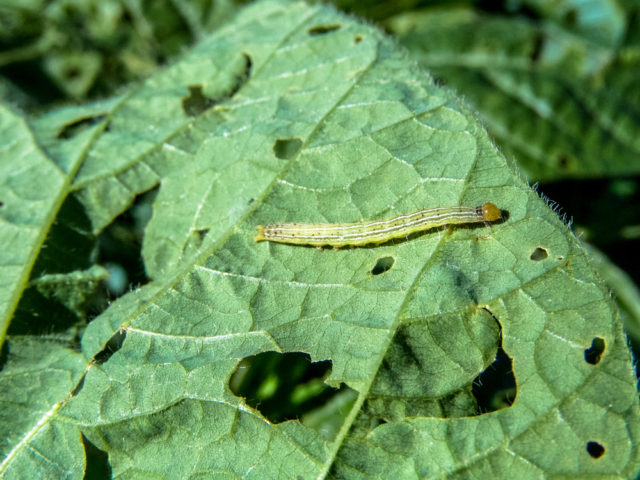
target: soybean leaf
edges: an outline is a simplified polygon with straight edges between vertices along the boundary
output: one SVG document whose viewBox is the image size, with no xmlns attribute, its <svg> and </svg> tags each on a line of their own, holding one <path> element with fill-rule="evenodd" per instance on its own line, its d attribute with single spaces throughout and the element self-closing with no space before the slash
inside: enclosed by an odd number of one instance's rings
<svg viewBox="0 0 640 480">
<path fill-rule="evenodd" d="M 450 91 L 440 88 L 380 31 L 323 7 L 280 1 L 257 2 L 170 67 L 110 102 L 89 106 L 91 123 L 61 136 L 46 124 L 81 125 L 88 112 L 79 112 L 77 119 L 45 116 L 30 130 L 14 116 L 9 119 L 46 148 L 38 158 L 59 166 L 64 182 L 51 195 L 79 197 L 96 234 L 123 212 L 139 193 L 158 187 L 141 254 L 151 282 L 117 299 L 81 333 L 81 354 L 66 339 L 49 348 L 44 337 L 9 335 L 0 382 L 5 442 L 0 474 L 6 478 L 57 477 L 80 478 L 84 474 L 83 437 L 106 454 L 114 478 L 229 478 L 237 476 L 260 478 L 591 477 L 634 478 L 639 466 L 637 397 L 630 355 L 609 294 L 593 271 L 581 246 L 558 217 L 510 168 L 464 105 Z M 505 215 L 501 222 L 433 231 L 372 248 L 325 250 L 253 241 L 256 226 L 280 221 L 343 222 L 371 219 L 438 205 L 479 205 L 488 201 L 498 204 Z M 298 415 L 266 413 L 266 403 L 286 377 L 258 367 L 269 358 L 281 373 L 293 356 L 303 354 L 327 367 L 313 379 L 288 371 L 299 382 L 288 403 L 300 405 L 326 391 L 317 378 L 338 389 L 323 405 Z M 496 356 L 506 361 L 507 393 L 481 391 Z M 262 379 L 255 403 L 242 388 L 250 377 Z M 64 378 L 53 388 L 32 378 L 54 379 L 52 371 Z M 2 162 L 8 172 L 16 165 L 5 155 Z M 41 223 L 38 238 L 43 239 L 49 225 Z"/>
</svg>

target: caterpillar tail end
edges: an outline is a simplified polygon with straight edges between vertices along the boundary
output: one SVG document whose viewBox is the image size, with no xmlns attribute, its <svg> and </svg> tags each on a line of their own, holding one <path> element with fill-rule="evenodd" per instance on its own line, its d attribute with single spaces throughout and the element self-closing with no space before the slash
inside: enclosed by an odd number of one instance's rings
<svg viewBox="0 0 640 480">
<path fill-rule="evenodd" d="M 264 226 L 260 225 L 257 226 L 258 234 L 254 237 L 254 241 L 257 242 L 265 241 L 266 239 L 264 235 Z"/>
</svg>

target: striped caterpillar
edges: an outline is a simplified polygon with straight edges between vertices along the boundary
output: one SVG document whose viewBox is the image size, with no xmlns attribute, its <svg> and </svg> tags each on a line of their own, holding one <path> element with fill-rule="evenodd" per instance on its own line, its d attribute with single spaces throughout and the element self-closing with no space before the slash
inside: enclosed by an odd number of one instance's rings
<svg viewBox="0 0 640 480">
<path fill-rule="evenodd" d="M 320 224 L 292 223 L 281 223 L 263 226 L 257 225 L 258 233 L 254 238 L 255 242 L 266 241 L 300 245 L 343 247 L 348 246 L 360 246 L 383 243 L 395 238 L 402 238 L 416 232 L 420 232 L 447 225 L 453 225 L 494 222 L 502 218 L 501 210 L 494 204 L 488 202 L 476 207 L 465 206 L 439 207 L 426 209 L 385 219 L 352 223 Z"/>
</svg>

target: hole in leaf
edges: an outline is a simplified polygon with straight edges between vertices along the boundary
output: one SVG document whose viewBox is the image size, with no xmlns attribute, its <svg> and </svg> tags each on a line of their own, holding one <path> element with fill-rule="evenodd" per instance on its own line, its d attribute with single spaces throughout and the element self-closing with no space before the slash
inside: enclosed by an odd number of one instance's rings
<svg viewBox="0 0 640 480">
<path fill-rule="evenodd" d="M 531 253 L 530 258 L 531 260 L 536 261 L 540 261 L 545 259 L 548 258 L 548 252 L 545 248 L 539 247 L 538 247 Z"/>
<path fill-rule="evenodd" d="M 182 107 L 186 114 L 191 117 L 195 117 L 215 105 L 215 100 L 206 96 L 203 94 L 201 85 L 189 85 L 189 96 L 182 99 Z"/>
<path fill-rule="evenodd" d="M 599 337 L 595 337 L 592 341 L 591 347 L 590 347 L 584 351 L 585 361 L 590 364 L 595 365 L 600 361 L 603 353 L 605 349 L 605 340 Z"/>
<path fill-rule="evenodd" d="M 322 407 L 346 389 L 351 390 L 344 385 L 339 389 L 331 387 L 322 380 L 330 373 L 332 361 L 310 362 L 310 355 L 297 352 L 291 353 L 266 352 L 242 359 L 230 379 L 229 384 L 231 390 L 236 396 L 243 397 L 248 405 L 257 410 L 272 423 L 280 423 L 287 420 L 298 419 L 309 412 Z"/>
<path fill-rule="evenodd" d="M 61 139 L 69 139 L 75 137 L 81 133 L 101 122 L 105 119 L 106 115 L 98 115 L 80 118 L 64 125 L 57 133 L 56 138 Z"/>
<path fill-rule="evenodd" d="M 274 153 L 277 158 L 286 160 L 290 159 L 296 155 L 300 149 L 302 145 L 302 140 L 299 138 L 290 138 L 288 139 L 277 139 L 274 144 L 273 149 Z"/>
<path fill-rule="evenodd" d="M 101 351 L 96 354 L 94 358 L 94 362 L 98 365 L 105 363 L 111 356 L 121 348 L 126 338 L 126 330 L 120 328 L 107 342 L 105 346 Z"/>
<path fill-rule="evenodd" d="M 328 25 L 320 25 L 312 27 L 308 29 L 308 35 L 313 36 L 323 35 L 337 30 L 341 28 L 341 24 L 330 24 Z"/>
<path fill-rule="evenodd" d="M 252 62 L 251 58 L 248 54 L 243 52 L 240 58 L 233 63 L 230 67 L 230 75 L 213 95 L 209 92 L 205 92 L 202 85 L 188 85 L 189 95 L 182 99 L 182 108 L 187 116 L 194 117 L 199 115 L 226 99 L 232 98 L 249 79 L 252 67 Z"/>
<path fill-rule="evenodd" d="M 374 267 L 370 272 L 374 275 L 378 275 L 382 274 L 386 272 L 392 268 L 395 262 L 394 258 L 390 256 L 386 256 L 378 259 Z"/>
<path fill-rule="evenodd" d="M 361 35 L 356 35 L 354 38 L 354 43 L 359 43 L 363 40 L 363 36 Z"/>
<path fill-rule="evenodd" d="M 106 267 L 111 274 L 106 283 L 108 293 L 112 298 L 116 298 L 126 292 L 130 285 L 140 285 L 148 283 L 149 279 L 146 275 L 141 252 L 145 228 L 152 215 L 152 205 L 159 189 L 156 188 L 137 196 L 132 206 L 116 218 L 98 237 L 98 262 Z"/>
<path fill-rule="evenodd" d="M 0 207 L 4 206 L 4 202 L 2 201 L 0 201 Z"/>
<path fill-rule="evenodd" d="M 108 480 L 112 478 L 112 472 L 110 467 L 108 453 L 98 448 L 83 435 L 82 436 L 86 458 L 86 469 L 84 479 L 89 480 Z"/>
<path fill-rule="evenodd" d="M 589 454 L 592 458 L 597 459 L 601 458 L 604 454 L 605 450 L 604 446 L 597 442 L 593 441 L 589 441 L 586 445 L 586 449 Z"/>
<path fill-rule="evenodd" d="M 486 413 L 509 407 L 514 403 L 517 393 L 517 388 L 513 371 L 513 365 L 512 360 L 500 346 L 497 351 L 496 357 L 492 363 L 481 373 L 474 379 L 472 389 L 473 394 L 477 401 L 479 413 Z"/>
</svg>

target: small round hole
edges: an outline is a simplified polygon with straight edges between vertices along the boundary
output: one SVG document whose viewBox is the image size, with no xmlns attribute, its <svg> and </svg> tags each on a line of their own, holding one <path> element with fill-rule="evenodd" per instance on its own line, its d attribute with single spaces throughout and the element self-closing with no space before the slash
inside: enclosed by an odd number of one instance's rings
<svg viewBox="0 0 640 480">
<path fill-rule="evenodd" d="M 379 275 L 384 273 L 391 269 L 395 262 L 395 258 L 388 256 L 382 257 L 378 259 L 375 265 L 371 271 L 372 275 Z"/>
<path fill-rule="evenodd" d="M 603 353 L 605 349 L 605 340 L 599 337 L 595 337 L 592 341 L 591 346 L 584 351 L 585 359 L 586 362 L 593 365 L 597 364 L 601 359 Z"/>
<path fill-rule="evenodd" d="M 277 139 L 274 144 L 273 149 L 274 153 L 277 158 L 286 160 L 290 159 L 296 155 L 302 146 L 303 142 L 300 138 L 288 138 L 284 139 Z"/>
<path fill-rule="evenodd" d="M 586 449 L 589 454 L 592 458 L 597 459 L 601 458 L 604 454 L 605 450 L 604 446 L 597 442 L 593 441 L 589 441 L 588 443 L 587 441 Z"/>
<path fill-rule="evenodd" d="M 363 36 L 361 35 L 356 35 L 354 38 L 354 43 L 359 43 L 363 40 Z"/>
<path fill-rule="evenodd" d="M 542 247 L 538 247 L 531 253 L 530 258 L 531 260 L 536 261 L 540 261 L 545 259 L 548 258 L 548 251 Z"/>
</svg>

